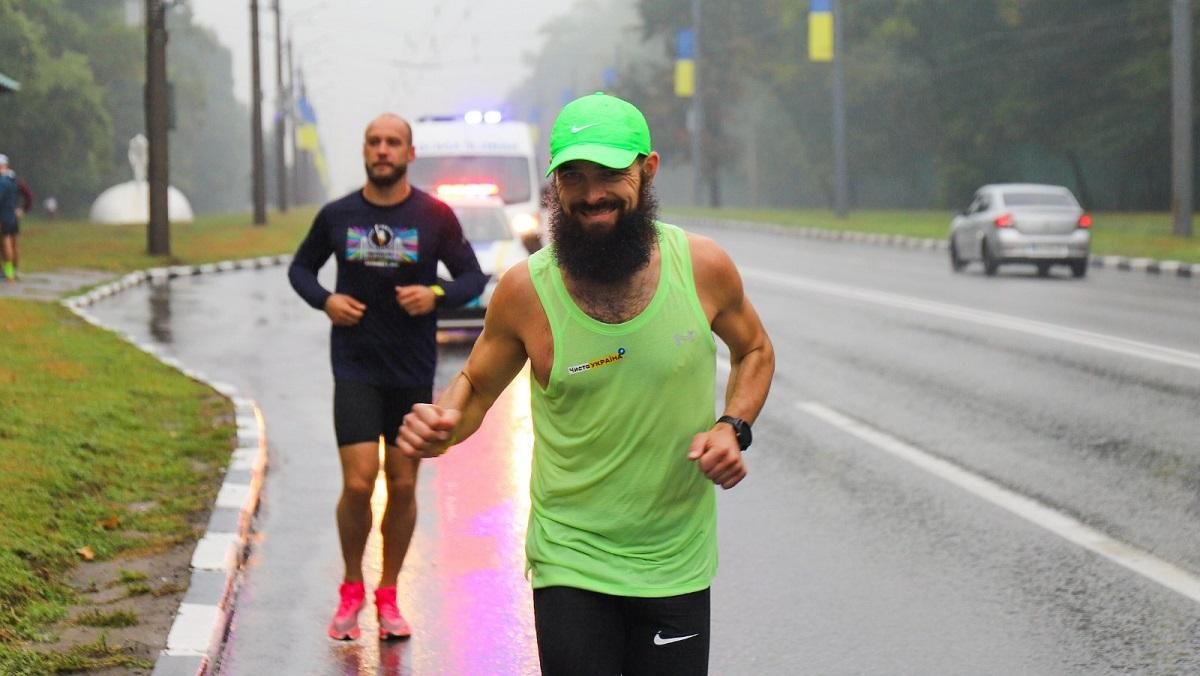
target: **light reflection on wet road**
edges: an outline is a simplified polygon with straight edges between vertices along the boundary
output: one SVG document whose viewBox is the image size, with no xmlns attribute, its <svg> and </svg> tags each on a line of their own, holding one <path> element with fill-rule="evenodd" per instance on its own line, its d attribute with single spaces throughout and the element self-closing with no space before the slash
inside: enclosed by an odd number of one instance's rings
<svg viewBox="0 0 1200 676">
<path fill-rule="evenodd" d="M 398 585 L 401 609 L 415 630 L 410 641 L 377 641 L 377 624 L 370 600 L 359 617 L 364 637 L 354 642 L 330 642 L 324 628 L 334 608 L 341 569 L 333 511 L 341 482 L 332 427 L 327 319 L 303 304 L 288 286 L 282 268 L 180 279 L 136 288 L 96 306 L 93 311 L 112 327 L 148 342 L 214 381 L 228 382 L 259 403 L 266 417 L 270 465 L 255 537 L 220 673 L 229 674 L 534 674 L 538 672 L 529 586 L 523 575 L 523 538 L 528 512 L 528 478 L 532 444 L 527 373 L 522 373 L 497 402 L 477 434 L 441 458 L 422 462 L 418 483 L 418 524 Z M 365 573 L 370 591 L 378 580 L 381 542 L 377 529 L 384 507 L 385 484 L 381 473 L 372 502 L 376 525 L 367 547 Z M 443 345 L 435 386 L 442 387 L 462 364 L 470 344 Z"/>
</svg>

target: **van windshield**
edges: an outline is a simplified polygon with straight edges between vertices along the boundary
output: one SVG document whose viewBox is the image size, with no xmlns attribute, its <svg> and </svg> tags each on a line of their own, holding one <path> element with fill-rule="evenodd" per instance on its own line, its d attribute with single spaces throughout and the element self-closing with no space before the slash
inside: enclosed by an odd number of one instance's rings
<svg viewBox="0 0 1200 676">
<path fill-rule="evenodd" d="M 530 170 L 528 158 L 522 157 L 483 156 L 418 157 L 409 165 L 408 173 L 411 184 L 434 194 L 438 185 L 455 184 L 495 184 L 498 188 L 498 195 L 505 204 L 527 202 L 531 200 Z"/>
</svg>

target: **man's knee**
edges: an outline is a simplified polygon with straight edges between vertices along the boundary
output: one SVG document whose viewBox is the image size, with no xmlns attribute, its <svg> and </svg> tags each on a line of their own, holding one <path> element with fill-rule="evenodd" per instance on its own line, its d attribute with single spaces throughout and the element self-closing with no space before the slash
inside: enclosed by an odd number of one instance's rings
<svg viewBox="0 0 1200 676">
<path fill-rule="evenodd" d="M 394 500 L 411 500 L 415 494 L 415 478 L 410 474 L 387 475 L 387 486 L 389 499 Z"/>
<path fill-rule="evenodd" d="M 373 493 L 374 485 L 374 477 L 369 478 L 364 476 L 350 475 L 346 475 L 343 481 L 343 497 L 349 499 L 359 501 L 369 501 Z"/>
</svg>

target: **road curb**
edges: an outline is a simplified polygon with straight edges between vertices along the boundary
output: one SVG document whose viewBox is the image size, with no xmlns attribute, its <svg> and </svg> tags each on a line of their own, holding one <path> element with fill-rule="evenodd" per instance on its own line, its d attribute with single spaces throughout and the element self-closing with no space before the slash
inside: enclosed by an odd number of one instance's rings
<svg viewBox="0 0 1200 676">
<path fill-rule="evenodd" d="M 826 229 L 764 222 L 698 217 L 678 217 L 671 220 L 682 225 L 693 225 L 715 227 L 731 227 L 746 230 L 762 231 L 830 241 L 844 241 L 938 251 L 944 251 L 948 248 L 946 240 L 895 235 Z M 1112 269 L 1192 279 L 1200 277 L 1200 264 L 1185 263 L 1180 261 L 1120 256 L 1091 255 L 1088 262 L 1091 267 Z"/>
<path fill-rule="evenodd" d="M 86 309 L 93 304 L 144 283 L 166 281 L 179 277 L 280 266 L 290 262 L 291 255 L 279 255 L 193 266 L 175 266 L 134 272 L 82 294 L 63 299 L 60 303 L 87 322 L 117 335 L 190 378 L 207 385 L 229 399 L 234 404 L 237 440 L 204 534 L 196 544 L 190 564 L 191 575 L 188 588 L 176 614 L 164 648 L 156 660 L 152 676 L 208 676 L 218 665 L 232 618 L 243 569 L 252 540 L 253 520 L 258 508 L 268 462 L 268 451 L 265 421 L 255 400 L 240 396 L 234 386 L 212 380 L 202 373 L 190 369 L 174 358 L 161 353 L 159 348 L 106 325 Z"/>
</svg>

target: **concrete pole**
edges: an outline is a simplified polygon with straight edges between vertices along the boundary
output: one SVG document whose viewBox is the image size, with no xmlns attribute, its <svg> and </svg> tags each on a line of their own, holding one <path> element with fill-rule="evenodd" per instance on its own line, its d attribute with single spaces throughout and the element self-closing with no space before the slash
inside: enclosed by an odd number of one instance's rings
<svg viewBox="0 0 1200 676">
<path fill-rule="evenodd" d="M 845 52 L 843 45 L 844 32 L 843 28 L 844 14 L 842 10 L 842 0 L 833 0 L 834 37 L 832 98 L 833 102 L 833 125 L 834 215 L 838 218 L 848 217 L 849 207 L 849 196 L 846 142 L 845 99 Z"/>
<path fill-rule="evenodd" d="M 277 91 L 275 123 L 276 168 L 277 190 L 277 205 L 280 212 L 286 212 L 288 207 L 288 183 L 285 145 L 286 141 L 287 117 L 287 93 L 284 87 L 283 68 L 283 45 L 280 0 L 274 0 L 275 32 L 276 93 Z"/>
<path fill-rule="evenodd" d="M 1193 122 L 1192 99 L 1193 95 L 1192 48 L 1193 17 L 1191 0 L 1173 0 L 1172 7 L 1172 159 L 1172 188 L 1173 234 L 1179 237 L 1191 237 L 1194 207 L 1193 192 L 1194 163 Z"/>
<path fill-rule="evenodd" d="M 692 28 L 693 34 L 694 89 L 692 98 L 690 134 L 692 159 L 694 171 L 693 201 L 696 206 L 704 206 L 704 171 L 703 138 L 705 126 L 704 115 L 701 58 L 702 45 L 701 32 L 701 23 L 702 17 L 701 0 L 691 0 Z"/>
<path fill-rule="evenodd" d="M 295 95 L 298 90 L 296 86 L 296 72 L 294 68 L 292 39 L 289 32 L 289 37 L 286 43 L 287 83 L 286 91 L 288 96 L 286 104 L 287 115 L 290 122 L 289 127 L 289 139 L 292 161 L 292 169 L 290 173 L 291 196 L 296 204 L 303 204 L 303 198 L 300 187 L 300 165 L 297 144 L 297 123 L 295 118 L 296 102 Z"/>
<path fill-rule="evenodd" d="M 250 0 L 251 26 L 251 58 L 252 80 L 251 107 L 252 176 L 253 225 L 266 225 L 266 206 L 262 117 L 262 98 L 259 35 L 259 21 L 258 0 Z"/>
<path fill-rule="evenodd" d="M 149 155 L 148 159 L 149 219 L 147 230 L 147 251 L 152 256 L 170 256 L 170 243 L 168 201 L 169 177 L 169 150 L 168 146 L 169 106 L 167 90 L 166 48 L 167 36 L 165 16 L 166 10 L 161 0 L 146 0 L 146 57 L 145 118 Z"/>
</svg>

